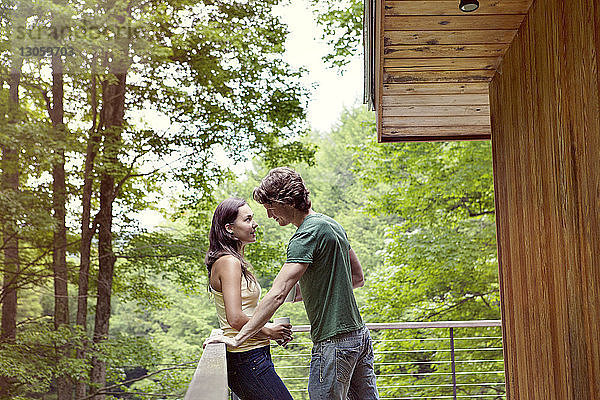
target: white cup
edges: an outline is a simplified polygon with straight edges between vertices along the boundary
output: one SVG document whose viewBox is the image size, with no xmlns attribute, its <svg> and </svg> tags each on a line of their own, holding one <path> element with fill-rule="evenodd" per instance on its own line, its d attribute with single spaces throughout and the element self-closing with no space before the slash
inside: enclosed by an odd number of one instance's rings
<svg viewBox="0 0 600 400">
<path fill-rule="evenodd" d="M 279 318 L 275 318 L 273 321 L 274 324 L 290 324 L 290 317 L 277 317 Z"/>
<path fill-rule="evenodd" d="M 274 324 L 290 324 L 290 317 L 277 317 L 279 318 L 275 318 L 273 321 Z M 277 343 L 280 345 L 285 348 L 287 345 L 287 341 L 283 340 L 277 340 Z"/>
</svg>

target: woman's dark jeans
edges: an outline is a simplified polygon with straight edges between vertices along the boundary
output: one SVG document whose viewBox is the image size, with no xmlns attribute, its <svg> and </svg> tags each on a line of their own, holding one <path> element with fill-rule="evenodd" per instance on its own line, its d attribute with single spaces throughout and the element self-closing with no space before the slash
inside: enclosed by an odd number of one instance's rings
<svg viewBox="0 0 600 400">
<path fill-rule="evenodd" d="M 242 400 L 294 400 L 280 378 L 275 371 L 272 361 L 269 346 L 265 346 L 260 348 L 238 353 L 230 352 L 226 352 L 227 363 L 228 383 L 231 390 Z"/>
</svg>

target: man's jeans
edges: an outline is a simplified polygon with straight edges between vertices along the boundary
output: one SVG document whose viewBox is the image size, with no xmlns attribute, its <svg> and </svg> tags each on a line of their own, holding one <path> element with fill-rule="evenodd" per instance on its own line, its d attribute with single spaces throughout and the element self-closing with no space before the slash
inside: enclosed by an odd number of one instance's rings
<svg viewBox="0 0 600 400">
<path fill-rule="evenodd" d="M 338 335 L 320 342 L 315 343 L 312 352 L 308 388 L 310 400 L 371 400 L 379 398 L 376 386 L 376 379 L 373 366 L 374 358 L 372 344 L 368 329 L 364 327 L 358 330 Z"/>
</svg>

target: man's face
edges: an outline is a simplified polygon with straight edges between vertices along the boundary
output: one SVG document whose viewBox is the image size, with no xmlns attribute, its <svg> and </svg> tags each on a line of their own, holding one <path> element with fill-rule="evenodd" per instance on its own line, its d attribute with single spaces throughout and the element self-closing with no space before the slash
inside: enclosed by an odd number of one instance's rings
<svg viewBox="0 0 600 400">
<path fill-rule="evenodd" d="M 293 207 L 288 205 L 273 202 L 269 204 L 263 204 L 267 212 L 267 216 L 274 219 L 281 226 L 286 226 L 292 222 L 293 212 Z"/>
</svg>

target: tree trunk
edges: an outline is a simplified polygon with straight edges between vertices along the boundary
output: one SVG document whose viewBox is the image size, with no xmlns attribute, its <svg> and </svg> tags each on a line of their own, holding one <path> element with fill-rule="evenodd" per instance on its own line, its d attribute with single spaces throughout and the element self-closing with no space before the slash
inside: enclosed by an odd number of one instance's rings
<svg viewBox="0 0 600 400">
<path fill-rule="evenodd" d="M 61 55 L 52 55 L 52 73 L 53 77 L 52 94 L 52 107 L 50 113 L 53 129 L 58 146 L 55 150 L 55 158 L 52 166 L 53 186 L 53 208 L 56 225 L 54 236 L 53 261 L 55 305 L 54 321 L 55 329 L 69 325 L 68 282 L 68 275 L 66 258 L 67 242 L 66 215 L 66 197 L 67 199 L 65 168 L 65 135 L 63 98 L 64 98 L 62 63 Z M 72 396 L 72 385 L 69 377 L 65 375 L 58 375 L 57 380 L 57 400 L 70 400 Z M 56 350 L 58 358 L 69 357 L 69 345 Z"/>
<path fill-rule="evenodd" d="M 95 343 L 100 343 L 108 337 L 109 329 L 109 321 L 111 313 L 111 293 L 114 267 L 116 259 L 112 245 L 112 206 L 116 196 L 115 173 L 119 167 L 117 156 L 121 146 L 121 131 L 123 123 L 124 113 L 126 73 L 117 70 L 122 73 L 115 73 L 118 82 L 104 85 L 102 114 L 101 119 L 106 122 L 104 129 L 103 158 L 104 162 L 100 185 L 100 209 L 98 215 L 98 247 L 99 269 L 97 286 L 98 295 L 96 309 L 94 333 L 93 339 Z M 102 387 L 106 385 L 106 363 L 96 358 L 92 362 L 91 382 Z M 97 395 L 94 399 L 103 400 L 105 395 Z"/>
<path fill-rule="evenodd" d="M 0 325 L 0 341 L 13 341 L 16 337 L 17 293 L 17 286 L 20 266 L 19 251 L 19 233 L 16 221 L 8 216 L 2 227 L 2 234 L 4 250 L 4 267 L 2 295 L 2 313 Z M 17 197 L 19 190 L 19 150 L 10 145 L 2 144 L 2 183 L 2 190 L 8 195 Z M 16 124 L 19 119 L 19 96 L 18 92 L 21 76 L 22 59 L 16 59 L 11 69 L 9 83 L 9 124 Z M 0 375 L 0 399 L 10 394 L 11 383 L 10 378 Z"/>
<path fill-rule="evenodd" d="M 92 121 L 86 152 L 86 156 L 84 170 L 84 183 L 82 191 L 82 209 L 81 232 L 80 257 L 80 263 L 78 285 L 78 306 L 76 324 L 80 326 L 84 332 L 87 332 L 87 315 L 89 280 L 89 275 L 91 260 L 91 247 L 92 241 L 95 231 L 95 226 L 90 226 L 91 222 L 91 206 L 93 187 L 93 181 L 92 172 L 101 137 L 97 131 L 97 101 L 96 72 L 94 67 L 96 59 L 92 60 L 91 83 Z M 87 386 L 85 382 L 78 382 L 75 389 L 76 399 L 87 397 Z M 87 344 L 85 342 L 82 347 L 77 350 L 76 358 L 81 360 L 85 358 Z"/>
<path fill-rule="evenodd" d="M 0 338 L 4 341 L 13 341 L 16 337 L 17 292 L 17 285 L 19 270 L 19 251 L 18 230 L 16 226 L 16 221 L 12 220 L 8 215 L 2 230 L 4 253 L 4 272 L 2 300 L 2 312 Z M 5 193 L 17 194 L 19 190 L 19 176 L 18 165 L 19 159 L 18 150 L 6 146 L 2 146 L 2 188 Z"/>
</svg>

